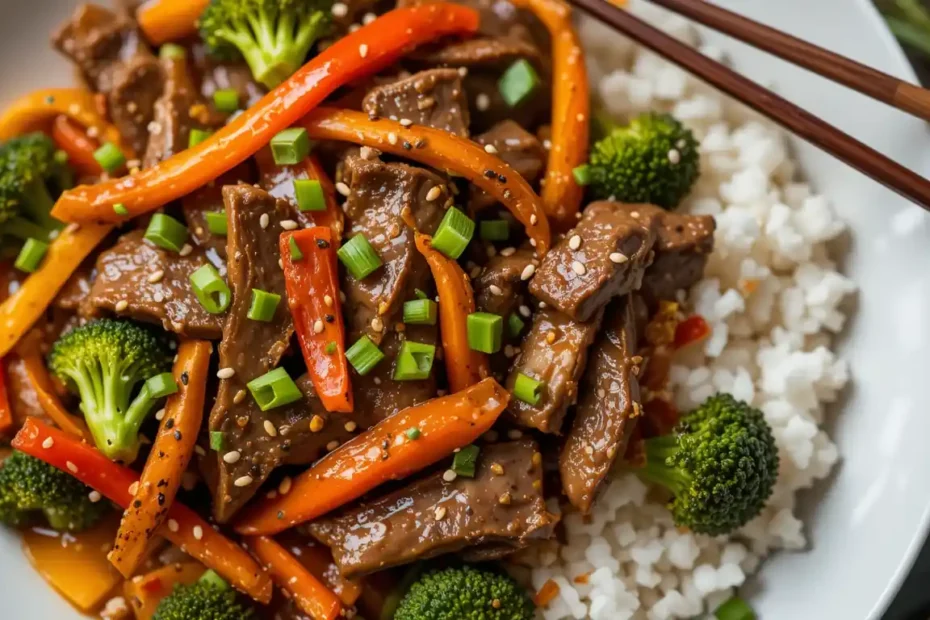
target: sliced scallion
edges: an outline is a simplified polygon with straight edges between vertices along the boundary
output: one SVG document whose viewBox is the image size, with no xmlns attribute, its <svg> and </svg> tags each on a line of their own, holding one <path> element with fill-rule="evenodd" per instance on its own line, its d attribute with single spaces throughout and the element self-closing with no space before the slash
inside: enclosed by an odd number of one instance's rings
<svg viewBox="0 0 930 620">
<path fill-rule="evenodd" d="M 588 186 L 592 181 L 592 175 L 591 168 L 587 163 L 574 168 L 572 171 L 573 176 L 577 184 L 581 186 Z"/>
<path fill-rule="evenodd" d="M 180 45 L 173 43 L 164 43 L 159 49 L 159 57 L 164 60 L 178 60 L 185 59 L 187 54 L 186 49 Z"/>
<path fill-rule="evenodd" d="M 455 207 L 451 207 L 446 212 L 432 240 L 432 247 L 452 259 L 458 259 L 464 251 L 474 235 L 475 222 L 464 213 Z"/>
<path fill-rule="evenodd" d="M 300 163 L 310 153 L 311 147 L 311 142 L 307 131 L 303 128 L 289 128 L 278 133 L 271 139 L 270 144 L 274 161 L 278 165 L 292 165 Z"/>
<path fill-rule="evenodd" d="M 247 317 L 252 320 L 264 322 L 270 322 L 274 317 L 277 308 L 281 300 L 280 295 L 253 288 L 250 307 L 247 313 Z"/>
<path fill-rule="evenodd" d="M 128 210 L 123 203 L 117 203 L 113 205 L 113 210 L 116 214 L 121 216 L 125 216 L 129 214 Z"/>
<path fill-rule="evenodd" d="M 719 620 L 755 620 L 756 616 L 751 607 L 741 598 L 734 596 L 723 603 L 715 610 L 714 615 Z"/>
<path fill-rule="evenodd" d="M 179 389 L 176 381 L 170 372 L 165 372 L 153 376 L 145 381 L 145 387 L 153 399 L 162 398 L 176 393 Z"/>
<path fill-rule="evenodd" d="M 213 94 L 214 105 L 218 111 L 226 113 L 232 113 L 239 109 L 240 105 L 238 91 L 231 88 L 216 90 Z"/>
<path fill-rule="evenodd" d="M 33 273 L 37 270 L 44 258 L 49 248 L 49 244 L 34 238 L 29 238 L 25 242 L 15 260 L 14 266 L 21 271 L 29 273 Z"/>
<path fill-rule="evenodd" d="M 500 219 L 496 220 L 484 220 L 479 223 L 479 235 L 481 239 L 489 241 L 504 241 L 508 239 L 510 234 L 509 223 L 505 220 Z"/>
<path fill-rule="evenodd" d="M 504 73 L 498 83 L 499 92 L 506 103 L 511 107 L 515 107 L 529 98 L 540 83 L 540 79 L 532 64 L 525 59 L 520 59 L 512 64 Z"/>
<path fill-rule="evenodd" d="M 435 356 L 436 347 L 432 345 L 405 340 L 401 346 L 395 364 L 393 379 L 398 381 L 411 380 L 421 380 L 429 378 Z"/>
<path fill-rule="evenodd" d="M 315 179 L 297 179 L 293 181 L 296 200 L 299 208 L 301 212 L 314 211 L 322 211 L 326 209 L 326 202 L 321 182 Z"/>
<path fill-rule="evenodd" d="M 205 216 L 207 227 L 211 234 L 222 236 L 226 236 L 228 233 L 228 222 L 225 210 L 218 212 L 206 212 Z"/>
<path fill-rule="evenodd" d="M 414 441 L 420 438 L 422 432 L 416 427 L 411 427 L 404 432 L 408 440 Z"/>
<path fill-rule="evenodd" d="M 300 390 L 288 374 L 284 368 L 277 368 L 247 383 L 247 387 L 261 410 L 265 411 L 289 404 L 298 400 L 303 396 Z"/>
<path fill-rule="evenodd" d="M 337 350 L 337 344 L 334 342 L 330 342 L 326 345 L 325 350 L 326 354 L 331 355 L 333 355 Z"/>
<path fill-rule="evenodd" d="M 102 145 L 94 152 L 93 157 L 107 173 L 113 173 L 120 169 L 125 164 L 126 160 L 121 150 L 113 143 L 107 142 Z"/>
<path fill-rule="evenodd" d="M 378 347 L 366 336 L 361 336 L 346 352 L 346 357 L 349 362 L 361 376 L 367 375 L 385 356 Z"/>
<path fill-rule="evenodd" d="M 192 273 L 190 277 L 192 288 L 199 302 L 209 314 L 218 314 L 224 312 L 228 307 L 231 301 L 231 291 L 212 264 L 205 264 Z"/>
<path fill-rule="evenodd" d="M 501 349 L 503 330 L 503 320 L 500 315 L 483 312 L 478 312 L 467 315 L 467 336 L 469 347 L 473 350 L 490 354 L 495 353 Z"/>
<path fill-rule="evenodd" d="M 143 237 L 161 248 L 177 252 L 184 246 L 188 236 L 188 230 L 186 226 L 174 218 L 162 213 L 156 213 L 152 217 Z"/>
<path fill-rule="evenodd" d="M 218 451 L 222 451 L 225 447 L 225 434 L 221 431 L 210 431 L 210 446 L 211 450 Z"/>
<path fill-rule="evenodd" d="M 462 448 L 454 455 L 451 469 L 459 476 L 471 478 L 475 477 L 477 465 L 477 461 L 480 450 L 477 446 L 472 444 Z"/>
<path fill-rule="evenodd" d="M 291 259 L 294 261 L 302 260 L 304 256 L 299 247 L 297 243 L 295 238 L 291 236 L 288 243 Z"/>
<path fill-rule="evenodd" d="M 380 258 L 364 235 L 358 234 L 345 243 L 336 253 L 340 260 L 355 279 L 360 280 L 365 278 L 381 266 L 382 262 Z"/>
<path fill-rule="evenodd" d="M 508 318 L 508 331 L 510 336 L 515 338 L 520 335 L 525 326 L 525 323 L 516 313 L 512 313 Z"/>
<path fill-rule="evenodd" d="M 429 296 L 422 290 L 418 288 L 415 288 L 414 291 L 415 296 L 419 299 L 429 299 Z"/>
<path fill-rule="evenodd" d="M 513 395 L 520 400 L 529 404 L 534 405 L 538 404 L 541 397 L 544 386 L 544 382 L 538 381 L 522 373 L 518 373 L 513 388 Z"/>
<path fill-rule="evenodd" d="M 192 148 L 196 146 L 209 138 L 212 134 L 212 132 L 195 128 L 190 131 L 189 135 L 188 144 L 188 148 Z"/>
<path fill-rule="evenodd" d="M 407 324 L 414 324 L 435 325 L 437 321 L 437 305 L 433 300 L 425 299 L 416 299 L 404 303 L 403 308 L 403 322 Z"/>
</svg>

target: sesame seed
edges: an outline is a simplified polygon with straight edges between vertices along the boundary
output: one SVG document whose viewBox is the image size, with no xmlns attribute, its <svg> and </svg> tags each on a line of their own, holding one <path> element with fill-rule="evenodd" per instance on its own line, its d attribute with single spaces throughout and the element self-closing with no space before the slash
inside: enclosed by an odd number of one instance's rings
<svg viewBox="0 0 930 620">
<path fill-rule="evenodd" d="M 148 282 L 153 284 L 159 282 L 163 278 L 164 274 L 164 270 L 157 270 L 148 276 Z"/>
<path fill-rule="evenodd" d="M 135 480 L 128 488 L 129 493 L 134 496 L 137 492 L 139 487 L 139 482 Z"/>
<path fill-rule="evenodd" d="M 47 437 L 41 444 L 43 448 L 48 449 L 52 448 L 54 445 L 54 439 L 51 437 Z"/>
<path fill-rule="evenodd" d="M 168 526 L 169 531 L 175 533 L 179 531 L 179 525 L 177 521 L 173 519 L 169 519 L 167 524 Z"/>
<path fill-rule="evenodd" d="M 359 150 L 359 155 L 364 159 L 370 159 L 374 153 L 370 147 L 366 146 L 362 146 Z"/>
<path fill-rule="evenodd" d="M 193 252 L 193 248 L 190 243 L 185 243 L 179 251 L 179 256 L 184 257 L 189 255 Z"/>
<path fill-rule="evenodd" d="M 380 318 L 376 317 L 371 321 L 371 329 L 378 333 L 382 332 L 384 326 L 383 322 Z"/>
<path fill-rule="evenodd" d="M 589 444 L 585 446 L 584 450 L 587 455 L 593 455 L 594 451 L 594 447 Z"/>
<path fill-rule="evenodd" d="M 331 11 L 334 16 L 339 17 L 345 17 L 348 12 L 348 6 L 341 2 L 337 2 L 332 5 Z"/>
<path fill-rule="evenodd" d="M 235 450 L 226 453 L 223 457 L 224 462 L 231 464 L 235 464 L 240 460 L 241 456 L 240 452 Z"/>
<path fill-rule="evenodd" d="M 219 370 L 216 374 L 217 377 L 221 379 L 227 379 L 232 378 L 235 374 L 235 370 L 230 367 L 224 367 Z"/>
<path fill-rule="evenodd" d="M 297 229 L 298 225 L 296 221 L 289 219 L 285 219 L 280 222 L 280 226 L 285 230 L 292 230 Z"/>
<path fill-rule="evenodd" d="M 368 45 L 363 43 L 363 44 L 359 45 L 359 53 L 362 58 L 366 57 L 368 53 Z"/>
<path fill-rule="evenodd" d="M 498 500 L 501 505 L 509 505 L 512 500 L 511 494 L 509 492 L 505 492 L 499 496 Z"/>
<path fill-rule="evenodd" d="M 116 303 L 114 308 L 116 312 L 121 312 L 125 311 L 128 307 L 128 301 L 124 300 L 122 300 Z"/>
<path fill-rule="evenodd" d="M 354 432 L 357 428 L 357 423 L 353 421 L 350 421 L 346 423 L 344 427 L 347 432 Z"/>
<path fill-rule="evenodd" d="M 458 68 L 458 72 L 461 77 L 463 77 L 467 76 L 468 72 L 468 68 L 463 66 Z"/>
<path fill-rule="evenodd" d="M 488 144 L 484 146 L 485 153 L 486 152 L 490 154 L 497 154 L 498 150 L 495 146 L 491 144 Z"/>
<path fill-rule="evenodd" d="M 67 460 L 66 465 L 66 466 L 69 471 L 73 473 L 77 473 L 78 469 L 76 465 L 72 462 Z"/>
<path fill-rule="evenodd" d="M 581 237 L 578 235 L 573 235 L 569 241 L 569 245 L 570 249 L 574 250 L 578 250 L 581 245 Z"/>
<path fill-rule="evenodd" d="M 266 229 L 269 224 L 269 217 L 267 213 L 263 213 L 260 217 L 259 222 L 260 226 L 262 229 Z"/>
<path fill-rule="evenodd" d="M 576 274 L 580 276 L 586 274 L 586 268 L 581 262 L 577 261 L 572 261 L 572 269 Z"/>
<path fill-rule="evenodd" d="M 457 473 L 453 470 L 449 469 L 444 472 L 443 476 L 443 480 L 447 482 L 453 482 L 457 477 Z"/>
<path fill-rule="evenodd" d="M 248 486 L 253 483 L 253 479 L 250 475 L 246 475 L 238 478 L 233 482 L 236 487 L 244 487 Z"/>
<path fill-rule="evenodd" d="M 537 244 L 536 239 L 531 239 L 529 240 L 531 247 L 535 248 Z"/>
<path fill-rule="evenodd" d="M 681 156 L 679 151 L 675 149 L 671 149 L 668 153 L 668 158 L 671 164 L 677 164 L 681 161 Z"/>
<path fill-rule="evenodd" d="M 325 421 L 323 417 L 317 414 L 312 417 L 309 427 L 312 432 L 318 432 L 323 429 L 325 425 Z"/>
<path fill-rule="evenodd" d="M 201 456 L 205 456 L 206 454 L 206 450 L 205 452 L 204 448 L 199 445 L 195 445 L 194 447 L 194 451 L 197 455 Z"/>
<path fill-rule="evenodd" d="M 331 452 L 339 447 L 339 442 L 336 440 L 332 440 L 326 445 L 326 449 Z"/>
<path fill-rule="evenodd" d="M 90 492 L 88 496 L 89 500 L 93 503 L 97 503 L 98 502 L 102 499 L 102 496 L 98 491 L 94 490 Z"/>
<path fill-rule="evenodd" d="M 535 214 L 531 214 L 530 219 L 530 224 L 532 225 L 536 225 L 538 221 L 537 215 Z"/>
<path fill-rule="evenodd" d="M 534 452 L 532 457 L 532 461 L 533 465 L 538 466 L 542 464 L 542 454 L 539 452 Z"/>
<path fill-rule="evenodd" d="M 439 198 L 442 194 L 442 190 L 440 186 L 433 186 L 428 192 L 426 196 L 426 201 L 433 201 Z"/>
<path fill-rule="evenodd" d="M 367 12 L 363 17 L 362 22 L 364 25 L 368 25 L 377 19 L 377 15 L 371 12 Z"/>
<path fill-rule="evenodd" d="M 540 301 L 538 304 L 538 308 L 541 310 L 542 310 L 546 309 L 547 305 L 544 301 Z"/>
<path fill-rule="evenodd" d="M 504 353 L 506 358 L 512 358 L 516 355 L 515 350 L 513 346 L 509 344 L 504 347 Z"/>
<path fill-rule="evenodd" d="M 327 307 L 333 307 L 334 302 L 333 298 L 330 295 L 326 294 L 328 295 L 324 295 L 324 302 Z"/>
<path fill-rule="evenodd" d="M 477 94 L 477 96 L 475 101 L 477 109 L 480 111 L 486 111 L 490 106 L 490 99 L 488 95 L 484 93 Z"/>
<path fill-rule="evenodd" d="M 609 258 L 613 263 L 620 264 L 624 263 L 628 261 L 628 257 L 623 254 L 618 252 L 614 252 L 609 255 Z"/>
<path fill-rule="evenodd" d="M 442 520 L 446 515 L 447 511 L 445 507 L 440 506 L 436 508 L 434 512 L 434 516 L 437 521 Z"/>
<path fill-rule="evenodd" d="M 397 135 L 393 132 L 389 132 L 388 137 L 388 142 L 392 145 L 396 145 L 398 140 Z"/>
<path fill-rule="evenodd" d="M 413 123 L 414 122 L 409 119 L 405 118 L 401 118 L 399 121 L 400 124 L 405 127 L 410 127 Z"/>
<path fill-rule="evenodd" d="M 503 292 L 502 289 L 498 286 L 493 284 L 489 286 L 489 290 L 492 294 L 496 295 L 500 295 L 504 293 Z"/>
<path fill-rule="evenodd" d="M 349 187 L 343 182 L 337 182 L 335 185 L 335 189 L 342 195 L 346 197 L 350 195 L 351 191 Z"/>
<path fill-rule="evenodd" d="M 514 254 L 516 250 L 514 247 L 508 247 L 506 248 L 505 248 L 500 251 L 500 255 L 504 257 L 508 257 Z"/>
<path fill-rule="evenodd" d="M 269 420 L 265 420 L 263 424 L 264 429 L 267 434 L 271 437 L 277 436 L 278 432 L 276 428 L 273 423 Z"/>
<path fill-rule="evenodd" d="M 201 526 L 198 525 L 193 527 L 193 535 L 196 540 L 201 540 L 203 537 L 204 532 Z"/>
<path fill-rule="evenodd" d="M 536 268 L 534 264 L 528 264 L 524 269 L 521 274 L 521 280 L 525 281 L 530 279 L 534 275 Z"/>
<path fill-rule="evenodd" d="M 586 116 L 582 113 L 578 113 L 576 117 L 577 121 L 581 122 L 584 121 L 585 117 Z"/>
<path fill-rule="evenodd" d="M 155 415 L 155 420 L 159 421 L 163 420 L 164 417 L 166 412 L 164 408 L 162 408 L 157 411 Z"/>
<path fill-rule="evenodd" d="M 531 315 L 531 311 L 529 307 L 524 304 L 519 306 L 519 313 L 525 318 L 529 318 Z"/>
<path fill-rule="evenodd" d="M 319 334 L 323 332 L 324 328 L 324 324 L 322 320 L 321 319 L 317 319 L 314 323 L 313 328 L 313 330 L 315 334 Z"/>
<path fill-rule="evenodd" d="M 504 474 L 504 470 L 503 466 L 498 463 L 493 463 L 490 467 L 491 472 L 495 474 L 496 475 L 502 475 Z"/>
<path fill-rule="evenodd" d="M 546 336 L 546 340 L 548 344 L 552 344 L 556 341 L 556 337 L 555 332 L 551 331 L 549 332 L 548 332 Z"/>
<path fill-rule="evenodd" d="M 520 430 L 516 429 L 511 429 L 513 430 L 508 431 L 508 438 L 515 440 L 522 438 L 523 434 Z"/>
<path fill-rule="evenodd" d="M 240 403 L 246 398 L 246 392 L 244 389 L 240 389 L 233 397 L 233 401 L 236 405 Z"/>
</svg>

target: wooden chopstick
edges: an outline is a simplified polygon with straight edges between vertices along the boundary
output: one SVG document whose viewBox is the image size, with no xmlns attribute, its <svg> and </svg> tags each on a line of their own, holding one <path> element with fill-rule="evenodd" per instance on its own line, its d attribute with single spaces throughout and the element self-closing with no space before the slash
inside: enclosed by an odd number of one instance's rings
<svg viewBox="0 0 930 620">
<path fill-rule="evenodd" d="M 930 182 L 812 114 L 739 74 L 728 67 L 705 56 L 693 48 L 653 27 L 630 13 L 603 0 L 568 0 L 574 5 L 734 98 L 742 102 L 792 132 L 893 191 L 930 211 Z M 689 0 L 696 3 L 704 0 Z"/>
<path fill-rule="evenodd" d="M 904 81 L 845 57 L 705 1 L 701 0 L 649 0 L 653 3 L 785 60 L 922 119 L 930 121 L 930 91 Z"/>
</svg>

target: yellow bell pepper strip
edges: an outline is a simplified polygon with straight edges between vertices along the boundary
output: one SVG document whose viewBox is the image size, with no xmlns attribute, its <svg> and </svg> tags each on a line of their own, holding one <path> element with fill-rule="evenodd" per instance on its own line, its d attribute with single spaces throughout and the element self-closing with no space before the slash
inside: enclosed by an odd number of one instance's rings
<svg viewBox="0 0 930 620">
<path fill-rule="evenodd" d="M 578 222 L 574 214 L 579 212 L 584 190 L 574 179 L 573 170 L 586 162 L 589 138 L 590 96 L 583 48 L 572 23 L 570 6 L 560 0 L 513 0 L 516 6 L 529 9 L 543 22 L 551 35 L 553 72 L 552 81 L 552 110 L 550 147 L 545 179 L 541 189 L 542 201 L 553 226 L 561 231 L 571 228 Z"/>
<path fill-rule="evenodd" d="M 40 267 L 25 280 L 20 288 L 0 304 L 0 357 L 5 356 L 44 313 L 55 297 L 81 263 L 112 229 L 111 225 L 90 224 L 79 226 L 67 226 L 50 245 L 47 254 Z"/>
<path fill-rule="evenodd" d="M 181 341 L 173 371 L 173 375 L 179 390 L 168 398 L 159 430 L 134 493 L 134 501 L 124 513 L 113 548 L 108 556 L 111 563 L 127 578 L 135 574 L 145 556 L 146 549 L 158 527 L 162 525 L 180 487 L 182 477 L 191 459 L 202 422 L 212 343 L 205 341 Z"/>
<path fill-rule="evenodd" d="M 111 461 L 90 444 L 84 443 L 34 418 L 29 418 L 10 444 L 16 449 L 35 457 L 71 475 L 123 508 L 127 508 L 133 500 L 132 487 L 139 482 L 138 473 Z M 164 537 L 185 552 L 216 572 L 232 585 L 257 601 L 266 604 L 270 601 L 273 589 L 271 581 L 258 564 L 238 545 L 218 532 L 194 511 L 176 501 L 169 509 L 167 523 L 158 529 L 157 535 Z"/>
<path fill-rule="evenodd" d="M 183 39 L 196 34 L 197 30 L 197 22 L 210 0 L 150 0 L 140 6 L 136 11 L 136 19 L 139 27 L 147 40 L 154 45 L 160 45 L 164 43 Z"/>
<path fill-rule="evenodd" d="M 272 535 L 323 515 L 348 503 L 388 481 L 402 479 L 451 455 L 455 449 L 468 445 L 490 429 L 509 402 L 510 394 L 492 378 L 488 378 L 460 392 L 431 400 L 398 412 L 329 453 L 293 480 L 292 489 L 288 494 L 265 499 L 248 510 L 235 527 L 237 532 L 247 535 Z"/>
<path fill-rule="evenodd" d="M 125 218 L 113 211 L 113 204 L 122 203 L 131 218 L 146 213 L 194 191 L 255 154 L 277 134 L 298 121 L 341 86 L 386 68 L 417 46 L 449 35 L 465 35 L 475 32 L 478 26 L 478 13 L 473 9 L 458 5 L 441 3 L 400 8 L 387 12 L 369 24 L 342 38 L 315 57 L 249 109 L 240 114 L 204 141 L 138 174 L 88 186 L 80 186 L 62 194 L 51 214 L 58 219 L 67 222 L 118 222 Z"/>
<path fill-rule="evenodd" d="M 349 110 L 321 107 L 308 114 L 300 123 L 313 139 L 342 141 L 368 146 L 462 176 L 489 193 L 505 206 L 524 227 L 537 253 L 541 256 L 547 252 L 551 242 L 549 225 L 541 200 L 521 175 L 496 156 L 488 153 L 476 143 L 444 131 L 423 126 L 405 127 L 399 123 L 384 118 L 372 119 L 365 113 Z"/>
</svg>

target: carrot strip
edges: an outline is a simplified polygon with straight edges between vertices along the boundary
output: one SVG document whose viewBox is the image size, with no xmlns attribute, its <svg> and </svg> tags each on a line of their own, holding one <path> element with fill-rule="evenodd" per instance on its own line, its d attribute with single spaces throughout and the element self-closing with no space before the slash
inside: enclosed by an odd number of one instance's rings
<svg viewBox="0 0 930 620">
<path fill-rule="evenodd" d="M 0 434 L 7 431 L 13 426 L 13 419 L 12 408 L 9 399 L 6 381 L 6 360 L 0 358 Z"/>
<path fill-rule="evenodd" d="M 94 153 L 99 147 L 99 143 L 87 136 L 86 131 L 82 127 L 65 115 L 60 115 L 54 119 L 52 127 L 52 139 L 58 147 L 68 155 L 68 163 L 81 174 L 88 175 L 102 175 L 103 169 L 94 157 Z"/>
<path fill-rule="evenodd" d="M 50 245 L 46 256 L 39 269 L 29 276 L 18 290 L 0 304 L 0 357 L 6 355 L 29 329 L 41 316 L 78 266 L 112 229 L 109 225 L 90 224 L 79 227 L 66 227 Z"/>
<path fill-rule="evenodd" d="M 94 94 L 86 90 L 77 88 L 40 89 L 21 97 L 7 106 L 0 118 L 0 142 L 31 131 L 46 129 L 51 121 L 59 116 L 64 115 L 85 128 L 93 128 L 103 141 L 111 142 L 121 147 L 130 159 L 134 154 L 123 142 L 118 130 L 104 119 L 98 112 Z"/>
<path fill-rule="evenodd" d="M 67 411 L 61 402 L 55 391 L 53 381 L 41 356 L 34 349 L 26 350 L 21 346 L 18 351 L 30 383 L 36 394 L 39 404 L 51 420 L 66 433 L 78 439 L 92 441 L 92 437 L 84 422 Z"/>
<path fill-rule="evenodd" d="M 297 211 L 297 217 L 303 228 L 313 226 L 327 226 L 332 229 L 334 241 L 339 242 L 344 230 L 344 214 L 336 199 L 334 186 L 316 156 L 312 154 L 297 165 L 279 165 L 275 163 L 269 148 L 263 148 L 255 156 L 261 176 L 261 186 L 273 196 L 287 200 L 296 207 L 297 203 L 294 181 L 303 179 L 316 180 L 320 182 L 325 202 L 325 209 L 320 211 Z"/>
<path fill-rule="evenodd" d="M 354 407 L 352 388 L 345 352 L 345 330 L 341 308 L 336 247 L 331 229 L 325 225 L 282 234 L 279 243 L 288 301 L 302 353 L 317 394 L 327 411 L 349 413 Z M 295 259 L 290 247 L 293 242 L 302 254 L 301 259 Z"/>
<path fill-rule="evenodd" d="M 261 502 L 247 511 L 235 528 L 240 533 L 250 535 L 272 535 L 327 513 L 357 498 L 390 480 L 402 479 L 450 455 L 455 449 L 468 445 L 491 427 L 509 402 L 510 394 L 492 378 L 487 378 L 465 390 L 402 410 L 332 451 L 293 480 L 291 492 Z M 416 439 L 412 439 L 405 433 L 414 427 L 420 431 Z"/>
<path fill-rule="evenodd" d="M 178 350 L 177 360 L 174 364 L 173 375 L 178 384 L 178 392 L 168 398 L 160 428 L 146 462 L 131 505 L 124 513 L 109 560 L 126 578 L 131 577 L 144 559 L 147 546 L 155 532 L 162 524 L 168 511 L 172 505 L 192 455 L 202 420 L 212 344 L 206 341 L 183 341 Z"/>
<path fill-rule="evenodd" d="M 550 231 L 548 221 L 540 199 L 521 175 L 500 159 L 473 142 L 441 130 L 423 126 L 404 127 L 399 123 L 384 118 L 373 120 L 361 112 L 348 110 L 320 107 L 305 117 L 300 123 L 314 139 L 342 141 L 369 146 L 443 170 L 461 175 L 496 198 L 523 224 L 538 254 L 544 256 L 550 245 Z"/>
<path fill-rule="evenodd" d="M 195 34 L 197 30 L 197 22 L 210 0 L 150 0 L 139 7 L 136 11 L 136 19 L 141 30 L 149 42 L 154 45 L 160 45 L 167 42 L 179 40 Z"/>
<path fill-rule="evenodd" d="M 551 56 L 553 65 L 552 88 L 552 133 L 545 180 L 541 189 L 543 204 L 555 227 L 565 230 L 574 226 L 577 222 L 575 215 L 580 208 L 584 190 L 575 180 L 572 170 L 586 162 L 589 138 L 590 96 L 583 48 L 572 23 L 570 6 L 560 0 L 514 0 L 515 5 L 532 10 L 550 32 L 552 44 Z"/>
<path fill-rule="evenodd" d="M 473 291 L 468 277 L 458 263 L 432 248 L 430 236 L 416 232 L 415 239 L 417 248 L 426 259 L 436 284 L 439 297 L 439 316 L 443 353 L 450 389 L 454 393 L 473 385 L 490 375 L 487 355 L 470 348 L 467 335 L 467 316 L 477 311 Z"/>
<path fill-rule="evenodd" d="M 138 475 L 130 469 L 115 464 L 94 448 L 34 418 L 29 418 L 12 441 L 13 447 L 68 473 L 125 509 L 133 499 L 131 487 L 139 481 Z M 186 553 L 214 570 L 235 587 L 261 603 L 269 603 L 272 592 L 272 583 L 256 562 L 238 545 L 218 532 L 204 519 L 182 504 L 175 502 L 169 510 L 167 525 L 160 527 L 156 533 L 179 547 Z"/>
<path fill-rule="evenodd" d="M 266 570 L 274 583 L 290 594 L 292 599 L 300 609 L 308 614 L 315 620 L 335 620 L 344 612 L 340 599 L 313 575 L 291 554 L 271 538 L 266 536 L 259 536 L 254 538 L 247 539 L 246 544 Z"/>
<path fill-rule="evenodd" d="M 148 212 L 192 192 L 253 155 L 270 142 L 272 137 L 303 117 L 340 86 L 390 66 L 400 57 L 417 46 L 450 35 L 464 35 L 474 32 L 478 25 L 478 14 L 472 8 L 441 2 L 392 10 L 369 24 L 342 38 L 314 58 L 248 110 L 239 115 L 209 138 L 134 176 L 116 179 L 90 186 L 81 186 L 63 193 L 52 212 L 54 217 L 67 222 L 117 222 L 126 219 L 113 211 L 113 204 L 123 203 L 130 217 Z"/>
</svg>

